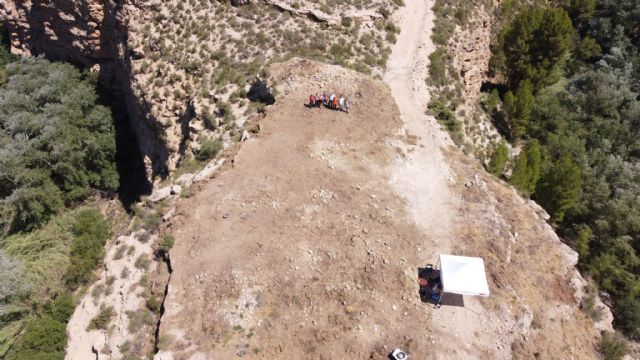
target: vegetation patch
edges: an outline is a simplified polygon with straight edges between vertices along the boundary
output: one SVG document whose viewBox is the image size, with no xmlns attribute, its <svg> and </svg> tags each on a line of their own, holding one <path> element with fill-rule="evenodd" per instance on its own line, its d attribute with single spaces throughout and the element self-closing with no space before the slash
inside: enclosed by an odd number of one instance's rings
<svg viewBox="0 0 640 360">
<path fill-rule="evenodd" d="M 640 340 L 640 260 L 638 242 L 640 238 L 640 207 L 637 200 L 640 196 L 640 131 L 639 70 L 640 58 L 637 51 L 640 41 L 634 16 L 640 8 L 635 1 L 572 1 L 531 5 L 512 0 L 503 2 L 496 15 L 503 23 L 493 47 L 491 70 L 504 80 L 503 87 L 494 89 L 483 105 L 511 142 L 525 146 L 516 160 L 509 181 L 525 195 L 529 195 L 548 211 L 560 235 L 577 250 L 580 256 L 580 265 L 613 300 L 614 325 L 631 339 Z M 601 350 L 606 358 L 619 358 L 623 348 L 617 336 L 604 334 Z M 488 168 L 495 174 L 503 174 L 504 150 L 498 147 Z M 616 29 L 604 25 L 616 23 Z"/>
</svg>

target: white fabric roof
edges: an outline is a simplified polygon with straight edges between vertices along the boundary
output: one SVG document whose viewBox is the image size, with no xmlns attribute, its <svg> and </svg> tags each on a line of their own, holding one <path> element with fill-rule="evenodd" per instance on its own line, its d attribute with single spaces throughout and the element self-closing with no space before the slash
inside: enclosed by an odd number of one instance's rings
<svg viewBox="0 0 640 360">
<path fill-rule="evenodd" d="M 448 255 L 440 255 L 440 264 L 441 272 L 440 274 L 443 288 L 443 292 L 460 294 L 465 295 L 489 296 L 489 290 L 486 278 L 484 263 L 482 258 Z"/>
</svg>

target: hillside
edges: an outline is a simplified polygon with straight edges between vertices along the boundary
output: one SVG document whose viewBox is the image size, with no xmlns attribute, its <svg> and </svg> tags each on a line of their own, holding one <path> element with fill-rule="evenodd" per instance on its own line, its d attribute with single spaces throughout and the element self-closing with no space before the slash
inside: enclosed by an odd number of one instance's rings
<svg viewBox="0 0 640 360">
<path fill-rule="evenodd" d="M 73 1 L 26 2 L 0 1 L 0 15 L 9 32 L 12 53 L 67 61 L 97 73 L 101 91 L 117 99 L 113 118 L 127 116 L 139 147 L 147 181 L 154 182 L 152 194 L 137 194 L 124 220 L 117 200 L 81 204 L 101 209 L 107 221 L 95 210 L 76 221 L 74 211 L 17 238 L 50 240 L 52 223 L 88 243 L 90 238 L 80 227 L 99 224 L 100 236 L 90 248 L 91 262 L 82 262 L 77 238 L 66 239 L 59 252 L 82 264 L 82 282 L 65 290 L 67 303 L 38 305 L 38 320 L 55 320 L 55 354 L 35 330 L 12 326 L 6 347 L 16 338 L 23 354 L 59 359 L 113 359 L 196 360 L 243 357 L 261 359 L 295 358 L 308 359 L 359 358 L 386 359 L 393 349 L 402 348 L 414 359 L 602 359 L 603 334 L 612 332 L 613 317 L 596 288 L 578 272 L 578 253 L 562 242 L 550 221 L 557 221 L 513 182 L 511 158 L 530 150 L 524 139 L 509 144 L 499 173 L 492 174 L 488 154 L 493 151 L 501 131 L 485 110 L 488 95 L 479 92 L 488 78 L 495 17 L 490 2 L 358 0 L 271 1 Z M 484 258 L 491 295 L 487 298 L 450 296 L 440 309 L 420 299 L 417 271 L 446 253 Z M 327 91 L 346 95 L 351 101 L 350 113 L 305 106 L 310 95 Z M 493 111 L 507 107 L 498 96 Z"/>
<path fill-rule="evenodd" d="M 404 348 L 411 354 L 432 353 L 434 358 L 530 358 L 536 353 L 545 358 L 598 358 L 595 348 L 596 330 L 579 308 L 580 299 L 571 283 L 581 279 L 574 269 L 576 255 L 559 241 L 551 229 L 510 188 L 492 179 L 455 151 L 445 157 L 452 164 L 450 185 L 442 189 L 430 185 L 449 182 L 444 162 L 425 173 L 412 162 L 430 152 L 437 159 L 440 149 L 422 131 L 418 136 L 404 131 L 398 111 L 383 86 L 343 70 L 303 61 L 293 61 L 273 68 L 275 79 L 287 79 L 286 98 L 272 107 L 262 123 L 259 137 L 244 145 L 230 169 L 223 170 L 194 197 L 180 204 L 176 218 L 167 228 L 177 239 L 171 254 L 173 270 L 159 335 L 168 340 L 156 359 L 229 357 L 238 354 L 261 358 L 275 358 L 284 355 L 308 358 L 308 354 L 331 358 L 347 352 L 356 357 L 382 359 L 394 347 Z M 451 303 L 437 310 L 419 300 L 416 278 L 417 268 L 432 261 L 443 251 L 485 257 L 493 295 L 486 300 L 464 298 L 464 307 Z M 359 94 L 349 115 L 323 110 L 304 109 L 299 99 L 322 84 L 349 94 Z M 412 184 L 403 179 L 413 176 L 423 181 Z"/>
</svg>

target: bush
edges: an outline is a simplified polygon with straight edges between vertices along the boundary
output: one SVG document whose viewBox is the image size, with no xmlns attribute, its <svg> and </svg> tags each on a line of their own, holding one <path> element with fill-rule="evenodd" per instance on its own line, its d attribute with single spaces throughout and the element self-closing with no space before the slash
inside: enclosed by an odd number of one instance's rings
<svg viewBox="0 0 640 360">
<path fill-rule="evenodd" d="M 628 352 L 628 345 L 625 339 L 620 335 L 616 333 L 603 332 L 601 337 L 600 350 L 605 360 L 619 360 L 623 358 Z"/>
<path fill-rule="evenodd" d="M 206 161 L 216 156 L 222 149 L 222 143 L 218 140 L 208 140 L 203 143 L 200 148 L 196 153 L 196 159 L 200 161 Z"/>
<path fill-rule="evenodd" d="M 64 294 L 60 295 L 46 306 L 44 313 L 48 316 L 55 320 L 66 324 L 75 310 L 75 302 L 73 296 L 70 294 Z"/>
<path fill-rule="evenodd" d="M 438 87 L 442 87 L 448 85 L 448 80 L 446 67 L 446 63 L 449 58 L 447 51 L 444 47 L 438 47 L 434 52 L 429 55 L 429 76 L 428 83 Z"/>
<path fill-rule="evenodd" d="M 428 107 L 430 114 L 434 116 L 438 121 L 444 125 L 447 131 L 452 132 L 460 132 L 461 128 L 460 124 L 456 118 L 454 113 L 445 105 L 441 101 L 434 100 L 429 103 Z"/>
<path fill-rule="evenodd" d="M 142 254 L 136 259 L 134 266 L 139 269 L 147 270 L 150 264 L 150 261 L 147 256 L 148 255 Z"/>
<path fill-rule="evenodd" d="M 173 246 L 175 242 L 175 238 L 173 236 L 169 235 L 165 235 L 162 241 L 159 246 L 159 250 L 165 253 L 168 253 L 169 251 Z"/>
<path fill-rule="evenodd" d="M 115 314 L 114 310 L 112 306 L 106 306 L 102 305 L 99 314 L 94 317 L 90 322 L 87 328 L 87 331 L 94 330 L 106 330 L 111 320 Z"/>
<path fill-rule="evenodd" d="M 67 342 L 66 324 L 48 316 L 43 316 L 28 321 L 23 334 L 14 344 L 10 350 L 6 355 L 6 360 L 63 360 L 65 355 L 65 350 Z"/>
<path fill-rule="evenodd" d="M 104 255 L 104 246 L 107 240 L 110 236 L 110 225 L 96 209 L 87 209 L 79 212 L 75 217 L 75 221 L 71 230 L 74 235 L 71 246 L 70 265 L 66 277 L 66 282 L 70 289 L 75 289 L 79 286 L 86 284 L 93 278 L 93 271 L 97 265 L 101 262 Z"/>
<path fill-rule="evenodd" d="M 30 282 L 25 271 L 24 264 L 19 259 L 15 259 L 6 254 L 3 250 L 0 250 L 0 316 L 2 313 L 3 304 L 9 301 L 13 297 L 18 297 L 27 294 L 31 288 Z"/>
</svg>

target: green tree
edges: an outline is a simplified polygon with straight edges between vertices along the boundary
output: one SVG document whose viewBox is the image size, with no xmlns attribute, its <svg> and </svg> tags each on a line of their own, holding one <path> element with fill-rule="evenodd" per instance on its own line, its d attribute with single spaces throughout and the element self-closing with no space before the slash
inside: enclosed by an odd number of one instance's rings
<svg viewBox="0 0 640 360">
<path fill-rule="evenodd" d="M 506 73 L 512 88 L 517 88 L 521 81 L 529 78 L 535 92 L 546 85 L 553 84 L 559 79 L 563 65 L 571 48 L 574 32 L 571 20 L 564 9 L 558 8 L 533 7 L 525 10 L 518 14 L 511 24 L 505 27 L 500 36 L 500 42 L 505 61 Z"/>
<path fill-rule="evenodd" d="M 576 206 L 580 194 L 582 181 L 581 178 L 581 171 L 577 164 L 568 156 L 564 156 L 553 163 L 545 172 L 541 179 L 541 183 L 535 194 L 535 198 L 550 214 L 553 221 L 561 222 L 567 212 Z"/>
<path fill-rule="evenodd" d="M 534 139 L 529 141 L 517 158 L 512 176 L 510 177 L 509 182 L 515 186 L 519 191 L 528 196 L 534 192 L 540 177 L 540 172 L 542 160 L 541 155 L 541 148 L 539 142 Z"/>
<path fill-rule="evenodd" d="M 5 67 L 8 77 L 7 82 L 0 87 L 0 200 L 5 213 L 11 213 L 11 231 L 29 230 L 41 225 L 62 209 L 86 198 L 92 189 L 113 192 L 117 190 L 119 182 L 115 161 L 115 133 L 109 109 L 97 104 L 97 95 L 95 91 L 95 77 L 82 73 L 69 64 L 51 63 L 43 59 L 29 58 L 9 63 Z"/>
<path fill-rule="evenodd" d="M 577 233 L 575 237 L 576 238 L 575 247 L 581 259 L 585 259 L 588 258 L 590 252 L 589 251 L 590 243 L 593 237 L 593 233 L 589 226 L 583 225 L 578 227 Z"/>
<path fill-rule="evenodd" d="M 487 169 L 489 172 L 496 176 L 502 176 L 504 173 L 505 166 L 509 157 L 508 153 L 508 149 L 504 140 L 502 140 L 494 149 L 489 163 Z"/>
<path fill-rule="evenodd" d="M 519 85 L 514 97 L 515 102 L 513 111 L 515 112 L 510 115 L 510 125 L 512 133 L 512 136 L 517 138 L 525 135 L 531 116 L 531 108 L 535 101 L 535 100 L 531 83 L 528 79 L 524 79 Z"/>
<path fill-rule="evenodd" d="M 562 0 L 561 5 L 566 11 L 570 17 L 576 27 L 586 23 L 592 18 L 595 12 L 596 8 L 596 0 Z"/>
</svg>

